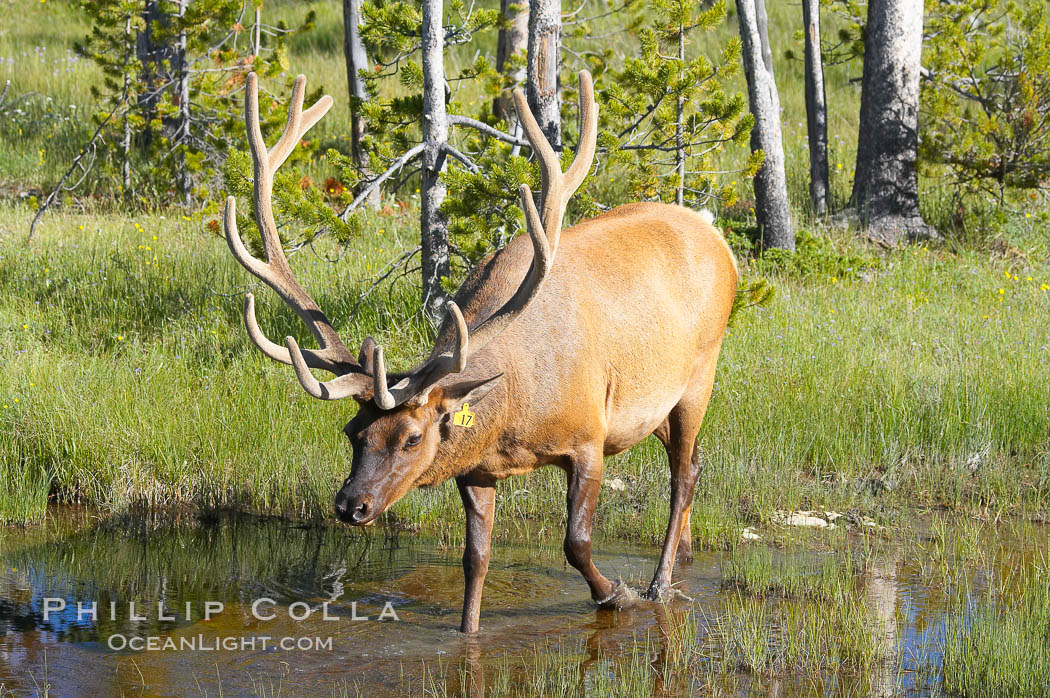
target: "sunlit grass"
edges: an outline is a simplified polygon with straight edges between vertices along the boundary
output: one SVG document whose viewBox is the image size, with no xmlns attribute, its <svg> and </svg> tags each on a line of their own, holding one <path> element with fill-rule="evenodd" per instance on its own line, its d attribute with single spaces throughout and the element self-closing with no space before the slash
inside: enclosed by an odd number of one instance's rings
<svg viewBox="0 0 1050 698">
<path fill-rule="evenodd" d="M 1050 269 L 916 248 L 886 255 L 879 270 L 857 280 L 777 278 L 779 296 L 769 310 L 747 310 L 728 334 L 701 440 L 704 466 L 692 519 L 698 546 L 735 546 L 744 525 L 768 526 L 774 510 L 824 507 L 831 510 L 943 506 L 988 514 L 1044 511 L 1050 496 L 1050 385 L 1046 384 L 1050 339 L 1043 317 L 1050 306 Z M 219 238 L 180 216 L 55 215 L 28 249 L 10 233 L 0 243 L 1 425 L 9 447 L 24 456 L 21 466 L 50 481 L 55 497 L 121 509 L 135 503 L 235 506 L 309 516 L 328 513 L 335 484 L 347 474 L 348 448 L 340 432 L 354 405 L 314 401 L 303 393 L 289 372 L 250 347 L 239 318 L 242 293 L 252 285 Z M 292 259 L 298 273 L 351 343 L 371 334 L 387 346 L 395 369 L 417 361 L 428 345 L 428 330 L 418 319 L 414 280 L 404 279 L 362 305 L 352 323 L 349 313 L 376 272 L 372 261 L 412 245 L 412 212 L 367 219 L 362 237 L 333 265 L 308 249 Z M 599 531 L 658 542 L 666 525 L 669 479 L 663 447 L 651 439 L 607 462 L 606 479 L 621 478 L 624 490 L 605 489 L 598 510 Z M 553 533 L 564 516 L 564 475 L 553 470 L 509 480 L 500 488 L 501 535 L 523 530 L 515 522 L 539 520 Z M 403 521 L 439 528 L 458 527 L 459 498 L 451 486 L 412 495 L 393 512 Z M 264 288 L 256 288 L 262 325 L 271 336 L 311 341 L 301 324 Z M 0 208 L 0 229 L 15 230 L 30 216 L 26 207 Z"/>
</svg>

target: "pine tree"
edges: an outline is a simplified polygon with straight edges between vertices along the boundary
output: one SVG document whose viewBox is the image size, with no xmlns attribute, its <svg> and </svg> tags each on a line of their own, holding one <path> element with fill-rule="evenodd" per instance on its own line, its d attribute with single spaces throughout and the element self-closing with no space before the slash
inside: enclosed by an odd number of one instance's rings
<svg viewBox="0 0 1050 698">
<path fill-rule="evenodd" d="M 1006 0 L 966 0 L 935 8 L 928 18 L 924 80 L 921 91 L 919 159 L 930 173 L 947 174 L 960 206 L 965 198 L 984 200 L 1005 217 L 1011 204 L 1031 201 L 1026 194 L 1050 189 L 1050 12 L 1044 2 L 1013 3 Z"/>
<path fill-rule="evenodd" d="M 731 203 L 736 195 L 732 187 L 720 187 L 712 157 L 729 142 L 745 143 L 753 123 L 742 94 L 726 92 L 726 84 L 739 67 L 741 43 L 734 39 L 723 48 L 714 63 L 699 51 L 690 56 L 693 34 L 710 32 L 726 20 L 725 2 L 706 3 L 701 0 L 647 0 L 644 11 L 651 20 L 638 32 L 641 44 L 639 57 L 627 59 L 624 68 L 601 82 L 601 97 L 606 128 L 599 143 L 613 153 L 615 164 L 622 166 L 631 200 L 657 200 L 699 208 L 715 196 Z M 740 168 L 744 174 L 753 174 L 761 163 L 760 153 Z"/>
<path fill-rule="evenodd" d="M 267 26 L 261 21 L 261 0 L 256 0 L 250 26 L 243 23 L 249 7 L 238 0 L 81 0 L 81 6 L 93 24 L 91 34 L 73 46 L 78 54 L 95 62 L 103 70 L 104 83 L 91 89 L 100 105 L 96 119 L 107 124 L 96 143 L 102 158 L 95 177 L 116 179 L 118 191 L 130 202 L 147 205 L 170 201 L 169 191 L 185 204 L 208 199 L 228 153 L 242 144 L 243 122 L 239 96 L 245 73 L 251 69 L 265 76 L 275 76 L 287 66 L 283 43 L 292 30 L 283 25 Z M 297 30 L 311 27 L 312 14 Z"/>
</svg>

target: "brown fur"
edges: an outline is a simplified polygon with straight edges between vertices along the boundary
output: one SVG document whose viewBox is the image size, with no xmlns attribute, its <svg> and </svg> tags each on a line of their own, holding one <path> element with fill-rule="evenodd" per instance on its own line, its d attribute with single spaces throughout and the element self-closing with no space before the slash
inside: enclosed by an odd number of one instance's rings
<svg viewBox="0 0 1050 698">
<path fill-rule="evenodd" d="M 695 440 L 711 391 L 715 365 L 736 289 L 737 272 L 733 256 L 720 234 L 702 215 L 680 207 L 654 203 L 626 205 L 562 232 L 556 261 L 537 296 L 507 329 L 474 355 L 462 373 L 446 376 L 426 395 L 426 403 L 382 411 L 366 402 L 347 428 L 348 434 L 364 434 L 354 445 L 354 467 L 337 500 L 337 508 L 346 519 L 361 500 L 369 502 L 359 523 L 370 521 L 414 487 L 457 478 L 468 514 L 468 543 L 463 565 L 468 576 L 462 630 L 476 630 L 493 513 L 491 488 L 496 481 L 552 463 L 566 470 L 569 480 L 569 525 L 565 553 L 587 580 L 596 601 L 617 606 L 624 599 L 590 562 L 590 521 L 601 480 L 602 457 L 623 451 L 654 432 L 667 447 L 672 471 L 672 517 L 661 563 L 649 594 L 658 598 L 667 595 L 676 550 L 689 553 L 688 510 L 699 469 Z M 495 312 L 517 289 L 533 261 L 529 238 L 521 236 L 479 265 L 455 297 L 471 329 Z M 477 424 L 469 429 L 453 426 L 450 418 L 473 388 L 503 374 L 485 398 L 470 404 Z M 452 327 L 445 326 L 433 353 L 445 351 L 454 339 Z M 413 433 L 421 436 L 418 447 L 403 444 Z"/>
</svg>

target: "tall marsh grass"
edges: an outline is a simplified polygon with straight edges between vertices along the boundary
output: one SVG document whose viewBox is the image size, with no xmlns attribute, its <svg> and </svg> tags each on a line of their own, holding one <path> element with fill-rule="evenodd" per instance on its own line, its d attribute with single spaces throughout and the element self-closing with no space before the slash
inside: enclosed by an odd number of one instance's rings
<svg viewBox="0 0 1050 698">
<path fill-rule="evenodd" d="M 943 686 L 952 695 L 971 697 L 1000 696 L 1050 696 L 1050 572 L 1044 550 L 1043 558 L 1034 565 L 1020 567 L 1012 572 L 1017 578 L 1001 579 L 984 590 L 965 595 L 958 614 L 948 615 L 943 652 Z"/>
<path fill-rule="evenodd" d="M 742 526 L 767 523 L 776 509 L 942 506 L 991 512 L 1044 512 L 1050 501 L 1050 330 L 1043 320 L 1050 305 L 1050 267 L 918 248 L 885 254 L 877 271 L 851 279 L 778 277 L 779 297 L 771 308 L 747 311 L 728 333 L 701 439 L 704 468 L 693 513 L 693 532 L 703 546 L 733 546 Z M 10 234 L 0 239 L 0 433 L 8 458 L 5 466 L 25 476 L 5 478 L 1 500 L 25 504 L 3 509 L 6 520 L 24 520 L 40 513 L 47 491 L 60 500 L 92 502 L 118 511 L 134 504 L 188 503 L 310 516 L 327 514 L 336 483 L 347 474 L 349 450 L 339 430 L 352 415 L 353 404 L 319 402 L 303 394 L 290 372 L 264 358 L 248 344 L 240 319 L 241 294 L 252 286 L 219 238 L 179 217 L 51 216 L 31 248 Z M 372 335 L 387 346 L 395 369 L 415 362 L 427 346 L 429 330 L 417 319 L 415 285 L 406 278 L 362 304 L 351 323 L 351 310 L 375 273 L 373 261 L 412 245 L 412 212 L 367 219 L 361 239 L 334 264 L 307 250 L 292 259 L 297 272 L 350 339 Z M 599 508 L 600 530 L 659 541 L 667 524 L 668 478 L 664 449 L 651 439 L 607 462 L 607 478 L 622 478 L 625 490 L 605 489 Z M 500 490 L 500 514 L 507 522 L 563 520 L 563 475 L 552 470 L 506 481 Z M 455 488 L 443 487 L 409 496 L 393 515 L 440 528 L 459 520 Z M 258 290 L 260 321 L 270 336 L 310 339 L 295 317 L 264 288 Z M 0 230 L 16 228 L 29 213 L 21 206 L 0 207 Z M 841 238 L 835 245 L 852 250 L 860 244 Z"/>
</svg>

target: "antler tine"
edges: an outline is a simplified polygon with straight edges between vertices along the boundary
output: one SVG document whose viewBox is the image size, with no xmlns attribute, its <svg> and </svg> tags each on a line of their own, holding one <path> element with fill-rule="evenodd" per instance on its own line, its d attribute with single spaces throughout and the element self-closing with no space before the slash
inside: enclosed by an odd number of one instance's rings
<svg viewBox="0 0 1050 698">
<path fill-rule="evenodd" d="M 579 137 L 578 147 L 572 163 L 565 173 L 566 190 L 564 196 L 566 202 L 583 182 L 592 167 L 596 146 L 598 115 L 598 107 L 594 98 L 592 77 L 588 71 L 582 71 L 579 75 L 578 104 L 578 115 Z"/>
<path fill-rule="evenodd" d="M 318 399 L 327 400 L 336 400 L 348 397 L 362 396 L 366 395 L 370 387 L 371 377 L 361 372 L 355 372 L 347 373 L 329 381 L 320 382 L 312 375 L 302 352 L 293 338 L 288 336 L 285 340 L 287 351 L 299 382 L 307 393 Z"/>
<path fill-rule="evenodd" d="M 586 177 L 593 162 L 596 145 L 598 107 L 594 99 L 591 74 L 585 70 L 579 73 L 578 115 L 579 123 L 579 140 L 577 152 L 568 171 L 562 172 L 559 158 L 547 140 L 530 109 L 524 94 L 520 89 L 515 90 L 514 95 L 516 110 L 524 131 L 540 163 L 541 185 L 541 204 L 543 229 L 548 239 L 552 255 L 556 253 L 560 235 L 565 206 Z"/>
<path fill-rule="evenodd" d="M 293 365 L 298 373 L 301 366 L 323 369 L 337 374 L 360 374 L 362 370 L 325 315 L 294 277 L 286 258 L 274 218 L 272 204 L 273 173 L 286 160 L 307 130 L 323 117 L 333 103 L 330 97 L 324 97 L 304 112 L 302 108 L 305 92 L 305 77 L 299 75 L 294 85 L 286 124 L 282 135 L 272 149 L 266 150 L 259 119 L 258 77 L 250 72 L 246 82 L 245 119 L 254 172 L 253 199 L 255 206 L 255 216 L 267 258 L 266 262 L 257 259 L 248 252 L 239 234 L 236 219 L 236 202 L 233 196 L 228 198 L 224 218 L 227 242 L 233 255 L 246 269 L 273 289 L 290 306 L 309 328 L 320 345 L 321 349 L 300 351 L 297 346 L 287 345 L 282 347 L 266 338 L 259 327 L 255 314 L 254 299 L 250 294 L 245 298 L 244 317 L 249 337 L 264 354 L 277 361 Z M 309 393 L 320 392 L 329 396 L 336 394 L 336 385 L 317 391 L 300 375 L 300 380 Z M 342 389 L 350 385 L 360 389 L 362 382 L 349 379 L 338 384 Z"/>
<path fill-rule="evenodd" d="M 373 361 L 373 401 L 382 409 L 391 409 L 412 399 L 424 400 L 430 389 L 436 382 L 446 375 L 461 372 L 466 364 L 469 353 L 469 335 L 467 325 L 457 304 L 449 300 L 446 306 L 455 328 L 456 342 L 452 350 L 432 358 L 403 378 L 389 389 L 382 347 L 378 345 L 374 346 Z"/>
<path fill-rule="evenodd" d="M 299 75 L 294 82 L 287 121 L 284 129 L 277 143 L 268 151 L 270 168 L 273 172 L 282 165 L 298 145 L 303 135 L 319 121 L 328 111 L 334 103 L 332 98 L 326 95 L 304 112 L 302 108 L 305 96 L 306 79 L 304 75 Z"/>
</svg>

